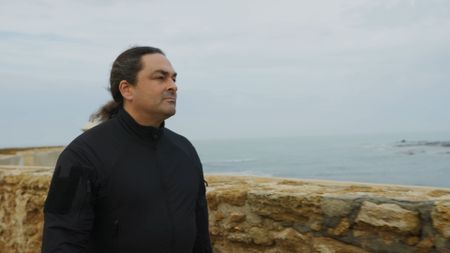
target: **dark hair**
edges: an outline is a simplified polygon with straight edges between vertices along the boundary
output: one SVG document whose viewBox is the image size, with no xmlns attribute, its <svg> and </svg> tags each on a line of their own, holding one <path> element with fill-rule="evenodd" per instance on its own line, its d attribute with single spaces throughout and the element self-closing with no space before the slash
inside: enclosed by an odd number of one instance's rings
<svg viewBox="0 0 450 253">
<path fill-rule="evenodd" d="M 104 105 L 95 113 L 90 116 L 90 121 L 105 121 L 111 118 L 123 105 L 123 98 L 119 89 L 119 85 L 122 80 L 125 80 L 132 85 L 135 85 L 138 72 L 142 69 L 142 64 L 141 59 L 143 55 L 150 54 L 160 54 L 165 55 L 162 50 L 154 47 L 132 47 L 119 55 L 115 60 L 112 65 L 110 76 L 110 85 L 109 90 L 113 98 L 113 99 Z"/>
</svg>

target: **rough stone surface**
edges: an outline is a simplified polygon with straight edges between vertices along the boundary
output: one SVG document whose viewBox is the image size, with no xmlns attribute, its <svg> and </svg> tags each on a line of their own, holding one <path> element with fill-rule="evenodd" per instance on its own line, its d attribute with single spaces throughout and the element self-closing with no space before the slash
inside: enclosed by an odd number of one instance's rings
<svg viewBox="0 0 450 253">
<path fill-rule="evenodd" d="M 328 233 L 335 236 L 340 236 L 347 232 L 349 229 L 351 224 L 350 223 L 348 219 L 349 218 L 343 218 L 336 227 L 330 228 L 328 229 Z"/>
<path fill-rule="evenodd" d="M 210 232 L 215 253 L 278 253 L 282 252 L 321 253 L 450 253 L 450 189 L 361 184 L 305 180 L 208 175 L 207 197 L 209 208 Z M 39 253 L 42 233 L 42 208 L 46 195 L 52 171 L 46 167 L 23 167 L 0 166 L 0 253 Z"/>
<path fill-rule="evenodd" d="M 340 199 L 334 199 L 325 198 L 322 202 L 321 206 L 323 213 L 327 216 L 333 217 L 338 216 L 346 216 L 351 212 L 352 206 L 352 201 Z"/>
<path fill-rule="evenodd" d="M 369 252 L 363 249 L 347 244 L 328 238 L 319 237 L 313 239 L 313 245 L 314 253 L 369 253 Z"/>
<path fill-rule="evenodd" d="M 401 207 L 397 204 L 377 204 L 367 201 L 365 201 L 362 206 L 360 211 L 356 219 L 356 222 L 363 222 L 370 225 L 377 227 L 383 227 L 387 228 L 396 229 L 402 232 L 417 232 L 420 225 L 420 221 L 418 216 L 418 212 L 412 211 L 407 210 Z"/>
<path fill-rule="evenodd" d="M 0 201 L 1 205 L 0 210 L 0 252 L 5 253 L 30 253 L 39 252 L 42 233 L 43 216 L 42 209 L 48 187 L 50 174 L 43 176 L 39 172 L 27 173 L 26 171 L 22 173 L 13 172 L 9 173 L 0 170 Z"/>
<path fill-rule="evenodd" d="M 432 219 L 433 225 L 439 232 L 442 236 L 448 239 L 450 238 L 450 202 L 446 201 L 448 202 L 443 202 L 437 203 L 432 213 Z"/>
</svg>

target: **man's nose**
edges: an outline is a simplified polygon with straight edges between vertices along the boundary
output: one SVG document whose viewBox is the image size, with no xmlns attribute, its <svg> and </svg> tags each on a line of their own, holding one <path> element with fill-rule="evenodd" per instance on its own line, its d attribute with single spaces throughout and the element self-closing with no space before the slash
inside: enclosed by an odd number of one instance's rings
<svg viewBox="0 0 450 253">
<path fill-rule="evenodd" d="M 171 79 L 169 81 L 169 85 L 168 90 L 177 91 L 177 89 L 178 89 L 175 81 Z"/>
</svg>

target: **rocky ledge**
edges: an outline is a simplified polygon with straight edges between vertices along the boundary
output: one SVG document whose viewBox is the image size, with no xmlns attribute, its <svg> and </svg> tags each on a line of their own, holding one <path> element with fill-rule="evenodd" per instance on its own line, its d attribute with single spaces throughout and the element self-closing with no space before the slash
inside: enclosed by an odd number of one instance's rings
<svg viewBox="0 0 450 253">
<path fill-rule="evenodd" d="M 318 181 L 217 175 L 208 175 L 207 195 L 209 208 L 210 230 L 215 253 L 290 252 L 315 253 L 390 253 L 427 252 L 450 253 L 450 189 Z M 42 233 L 42 209 L 51 177 L 51 170 L 45 167 L 17 167 L 5 166 L 0 168 L 0 253 L 30 253 L 39 252 Z"/>
</svg>

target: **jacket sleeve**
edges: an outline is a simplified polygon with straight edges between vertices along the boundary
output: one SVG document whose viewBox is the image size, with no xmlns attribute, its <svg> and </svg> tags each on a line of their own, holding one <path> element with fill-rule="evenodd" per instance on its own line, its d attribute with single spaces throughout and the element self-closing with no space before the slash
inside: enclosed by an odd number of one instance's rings
<svg viewBox="0 0 450 253">
<path fill-rule="evenodd" d="M 87 167 L 82 165 L 81 161 L 73 151 L 65 149 L 58 159 L 52 179 L 44 208 L 44 225 L 42 247 L 42 253 L 53 253 L 60 252 L 69 253 L 82 252 L 87 248 L 89 241 L 90 233 L 94 219 L 94 215 L 92 199 L 92 190 L 90 171 Z"/>
<path fill-rule="evenodd" d="M 206 181 L 204 179 L 202 167 L 200 160 L 196 152 L 194 151 L 196 160 L 197 160 L 200 171 L 201 177 L 198 196 L 197 195 L 196 210 L 195 208 L 196 216 L 197 233 L 196 240 L 194 246 L 193 253 L 212 253 L 212 251 L 209 233 L 208 210 L 207 202 L 206 197 L 206 190 L 205 185 Z"/>
</svg>

